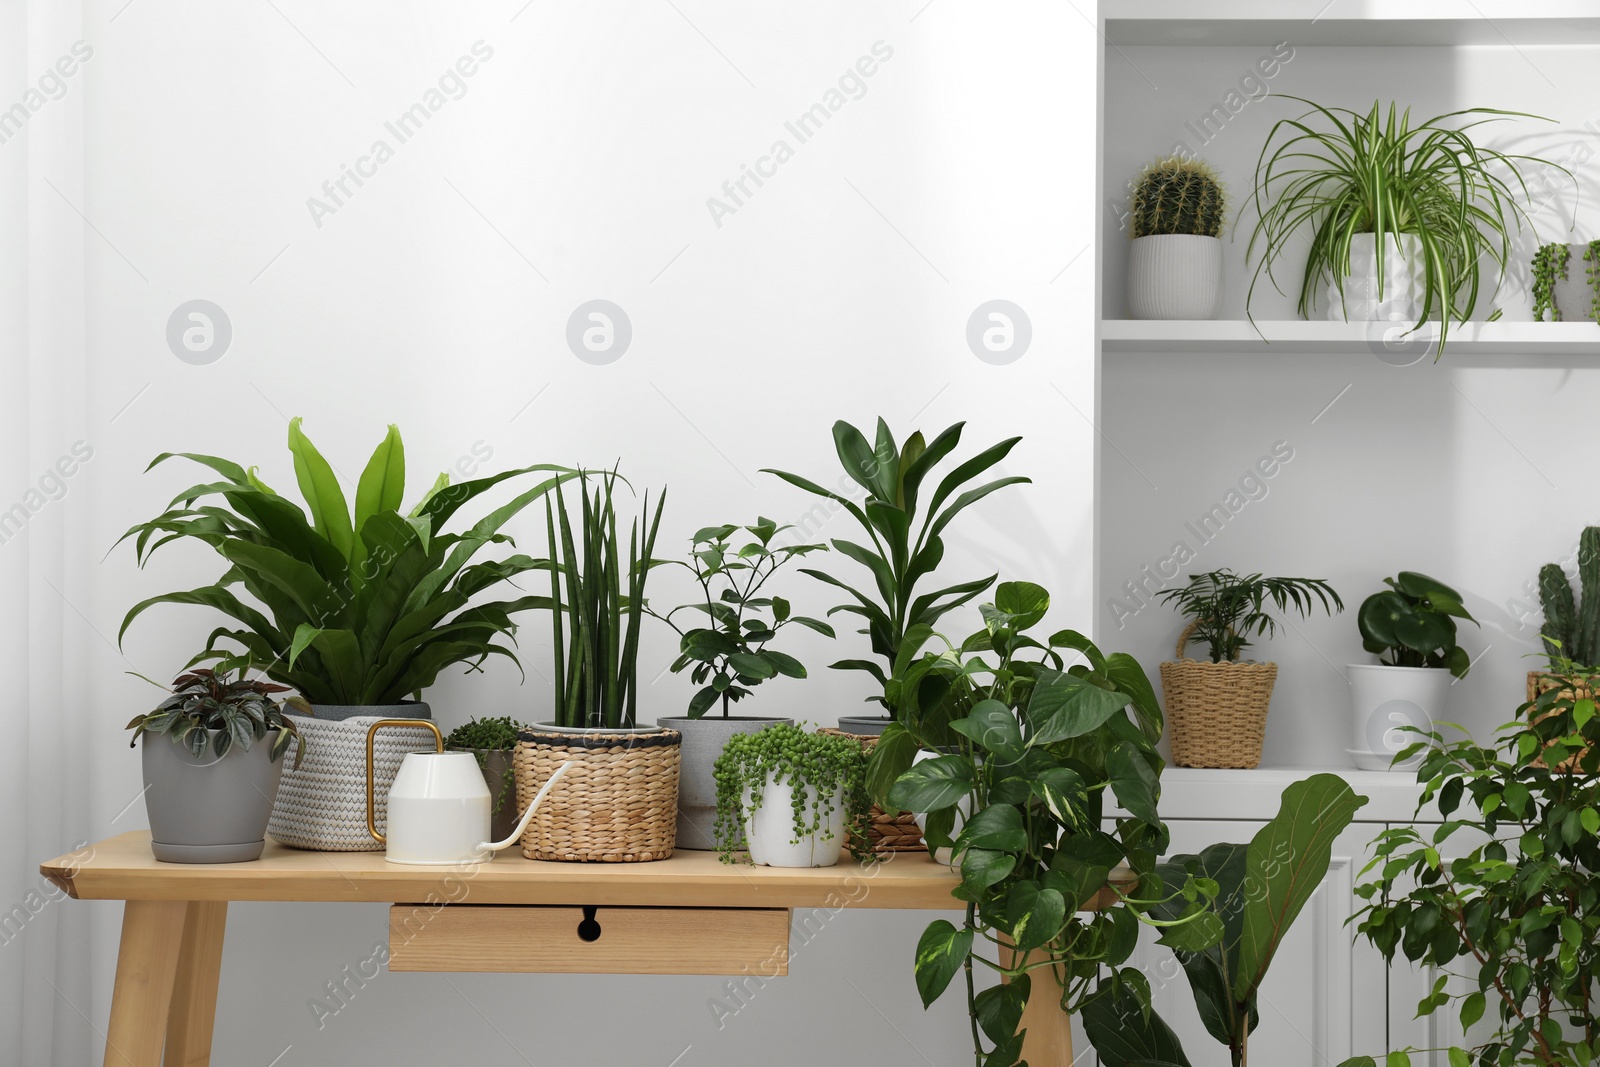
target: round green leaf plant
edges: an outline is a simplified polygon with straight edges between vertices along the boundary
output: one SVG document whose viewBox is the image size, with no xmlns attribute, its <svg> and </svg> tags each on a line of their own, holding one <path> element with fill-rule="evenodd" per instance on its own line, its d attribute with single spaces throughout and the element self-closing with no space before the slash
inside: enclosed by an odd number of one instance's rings
<svg viewBox="0 0 1600 1067">
<path fill-rule="evenodd" d="M 1380 655 L 1380 663 L 1387 666 L 1430 668 L 1448 668 L 1455 678 L 1465 677 L 1471 667 L 1468 652 L 1456 644 L 1456 617 L 1477 624 L 1464 607 L 1459 592 L 1419 572 L 1400 572 L 1396 578 L 1383 580 L 1391 588 L 1371 595 L 1361 605 L 1356 619 L 1366 652 Z"/>
<path fill-rule="evenodd" d="M 835 797 L 843 795 L 847 841 L 857 851 L 863 844 L 868 803 L 865 790 L 865 754 L 859 741 L 844 736 L 809 732 L 790 723 L 776 723 L 759 731 L 732 736 L 714 765 L 717 805 L 714 833 L 722 860 L 732 863 L 743 846 L 745 821 L 761 808 L 766 784 L 785 784 L 793 787 L 792 814 L 793 843 L 818 832 L 823 840 L 832 839 L 827 825 L 835 809 Z"/>
</svg>

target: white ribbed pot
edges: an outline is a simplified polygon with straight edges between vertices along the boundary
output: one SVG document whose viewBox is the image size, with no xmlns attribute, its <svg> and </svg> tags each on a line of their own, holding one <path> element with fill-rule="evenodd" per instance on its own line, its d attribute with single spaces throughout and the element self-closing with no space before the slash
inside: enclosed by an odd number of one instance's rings
<svg viewBox="0 0 1600 1067">
<path fill-rule="evenodd" d="M 1351 703 L 1351 754 L 1364 769 L 1411 769 L 1420 761 L 1420 754 L 1399 767 L 1390 765 L 1394 754 L 1423 738 L 1403 728 L 1410 726 L 1426 731 L 1444 717 L 1453 678 L 1448 668 L 1399 667 L 1369 664 L 1351 664 L 1346 667 Z"/>
<path fill-rule="evenodd" d="M 1134 320 L 1175 320 L 1214 319 L 1219 312 L 1222 292 L 1222 244 L 1219 238 L 1193 235 L 1149 235 L 1131 241 L 1128 265 L 1127 294 L 1129 314 Z"/>
<path fill-rule="evenodd" d="M 832 797 L 832 811 L 824 816 L 822 826 L 815 832 L 799 837 L 795 833 L 793 805 L 796 791 L 792 783 L 766 782 L 762 788 L 760 808 L 752 807 L 753 794 L 746 797 L 744 827 L 750 860 L 757 865 L 804 868 L 833 866 L 838 863 L 845 840 L 845 792 L 842 784 Z M 818 795 L 816 786 L 806 785 L 802 802 L 807 818 Z"/>
<path fill-rule="evenodd" d="M 1425 267 L 1421 239 L 1413 234 L 1385 235 L 1382 290 L 1380 295 L 1376 236 L 1370 232 L 1352 235 L 1350 250 L 1350 272 L 1343 282 L 1343 296 L 1331 277 L 1325 280 L 1323 298 L 1328 321 L 1396 321 L 1415 322 L 1421 316 L 1425 286 Z"/>
</svg>

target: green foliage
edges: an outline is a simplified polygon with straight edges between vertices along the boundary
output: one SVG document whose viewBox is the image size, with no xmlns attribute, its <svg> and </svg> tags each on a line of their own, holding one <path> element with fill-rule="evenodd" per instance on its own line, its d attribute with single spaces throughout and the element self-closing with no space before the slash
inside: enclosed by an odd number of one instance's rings
<svg viewBox="0 0 1600 1067">
<path fill-rule="evenodd" d="M 1593 995 L 1600 972 L 1600 722 L 1593 699 L 1575 694 L 1600 689 L 1600 677 L 1590 668 L 1564 660 L 1554 665 L 1573 687 L 1548 690 L 1518 709 L 1518 718 L 1501 729 L 1492 747 L 1481 747 L 1468 738 L 1446 742 L 1437 731 L 1423 734 L 1396 759 L 1423 753 L 1417 780 L 1425 786 L 1418 806 L 1436 804 L 1446 821 L 1435 829 L 1404 824 L 1384 831 L 1374 842 L 1375 858 L 1362 874 L 1377 874 L 1356 890 L 1368 903 L 1351 921 L 1392 962 L 1396 956 L 1440 968 L 1441 981 L 1417 1008 L 1422 1017 L 1454 1003 L 1464 1031 L 1483 1018 L 1494 1028 L 1485 1041 L 1469 1049 L 1448 1049 L 1452 1064 L 1588 1066 L 1600 1051 L 1600 1024 Z M 1451 975 L 1471 990 L 1460 998 L 1450 992 Z M 1357 1057 L 1344 1067 L 1373 1061 Z"/>
<path fill-rule="evenodd" d="M 890 682 L 884 668 L 894 669 L 905 636 L 917 627 L 930 627 L 947 612 L 979 596 L 997 580 L 995 574 L 918 594 L 919 584 L 935 570 L 945 554 L 941 534 L 958 513 L 1002 487 L 1031 481 L 1027 477 L 1009 476 L 962 488 L 1005 458 L 1021 438 L 1004 439 L 951 469 L 937 485 L 918 527 L 920 489 L 926 476 L 958 446 L 964 423 L 954 424 L 926 443 L 919 430 L 898 446 L 884 419 L 878 419 L 875 443 L 843 420 L 832 427 L 836 451 L 848 476 L 868 493 L 862 505 L 799 476 L 775 470 L 766 471 L 845 510 L 868 537 L 872 546 L 835 538 L 832 547 L 871 573 L 876 597 L 820 570 L 805 569 L 801 572 L 844 590 L 853 600 L 829 610 L 861 616 L 873 651 L 884 663 L 854 659 L 835 662 L 831 667 L 867 671 L 886 691 Z M 887 695 L 870 698 L 896 713 Z"/>
<path fill-rule="evenodd" d="M 296 768 L 304 757 L 304 744 L 291 720 L 284 715 L 283 704 L 309 715 L 311 710 L 302 697 L 293 695 L 280 703 L 274 695 L 288 691 L 288 687 L 247 678 L 242 668 L 237 677 L 230 677 L 230 671 L 195 668 L 174 679 L 170 694 L 153 710 L 134 717 L 125 727 L 134 731 L 129 747 L 136 745 L 142 734 L 167 735 L 173 743 L 185 746 L 197 759 L 204 754 L 209 740 L 214 754 L 219 760 L 235 747 L 245 751 L 272 731 L 278 731 L 269 755 L 274 761 L 282 756 L 292 738 L 297 744 Z"/>
<path fill-rule="evenodd" d="M 591 496 L 588 471 L 578 473 L 580 512 L 576 539 L 561 486 L 555 486 L 555 503 L 546 497 L 546 522 L 552 560 L 550 597 L 539 604 L 552 610 L 556 725 L 568 727 L 633 727 L 637 722 L 637 665 L 641 622 L 646 610 L 645 585 L 649 570 L 660 562 L 652 556 L 665 498 L 664 489 L 652 516 L 648 491 L 644 495 L 642 514 L 631 523 L 625 564 L 621 553 L 614 499 L 619 475 L 614 470 L 600 474 Z"/>
<path fill-rule="evenodd" d="M 686 714 L 698 719 L 720 700 L 723 717 L 730 715 L 730 705 L 749 695 L 754 687 L 775 676 L 806 678 L 805 667 L 791 656 L 766 647 L 784 627 L 795 623 L 833 637 L 833 626 L 816 619 L 792 614 L 790 603 L 782 597 L 758 595 L 772 575 L 791 559 L 827 549 L 819 543 L 772 547 L 773 537 L 793 528 L 762 517 L 752 526 L 726 525 L 701 529 L 694 535 L 689 562 L 679 564 L 690 570 L 702 592 L 702 599 L 665 613 L 649 612 L 669 625 L 680 635 L 680 654 L 670 667 L 676 674 L 693 665 L 691 679 L 702 688 L 692 697 Z M 707 625 L 683 629 L 672 618 L 680 611 L 704 612 Z M 741 532 L 747 536 L 743 545 L 735 547 L 730 539 Z"/>
<path fill-rule="evenodd" d="M 1593 240 L 1586 245 L 1583 257 L 1586 265 L 1585 270 L 1586 280 L 1590 290 L 1591 298 L 1587 317 L 1600 324 L 1600 240 Z"/>
<path fill-rule="evenodd" d="M 1568 267 L 1571 247 L 1564 243 L 1553 243 L 1539 246 L 1531 261 L 1533 316 L 1534 321 L 1545 321 L 1545 314 L 1550 314 L 1550 321 L 1561 321 L 1563 312 L 1556 304 L 1554 298 L 1555 282 L 1568 278 Z"/>
<path fill-rule="evenodd" d="M 1417 124 L 1391 104 L 1386 117 L 1378 102 L 1365 114 L 1289 96 L 1312 111 L 1274 124 L 1257 162 L 1253 200 L 1259 216 L 1246 255 L 1259 258 L 1247 298 L 1247 307 L 1263 271 L 1277 288 L 1273 267 L 1283 257 L 1298 268 L 1303 242 L 1298 230 L 1310 224 L 1310 250 L 1300 279 L 1299 314 L 1309 318 L 1321 281 L 1331 276 L 1343 300 L 1343 282 L 1350 273 L 1350 240 L 1358 233 L 1377 234 L 1380 249 L 1388 235 L 1412 234 L 1420 240 L 1424 283 L 1419 327 L 1430 318 L 1439 321 L 1441 354 L 1452 323 L 1469 319 L 1477 303 L 1482 270 L 1490 263 L 1503 275 L 1511 254 L 1511 231 L 1529 218 L 1517 197 L 1529 198 L 1518 164 L 1556 165 L 1535 157 L 1503 153 L 1474 143 L 1469 130 L 1508 117 L 1541 118 L 1517 112 L 1475 108 L 1438 115 Z M 1380 254 L 1377 278 L 1381 292 L 1384 282 Z"/>
<path fill-rule="evenodd" d="M 1165 920 L 1142 913 L 1167 898 L 1155 861 L 1167 846 L 1167 832 L 1156 811 L 1162 760 L 1155 749 L 1163 721 L 1148 679 L 1131 656 L 1103 653 L 1078 631 L 1062 630 L 1042 642 L 1028 634 L 1049 608 L 1048 593 L 1032 583 L 1010 582 L 998 586 L 994 603 L 983 606 L 984 629 L 960 644 L 920 655 L 946 684 L 942 706 L 947 752 L 907 767 L 918 748 L 933 748 L 921 730 L 930 715 L 890 724 L 873 753 L 869 781 L 892 783 L 880 803 L 927 814 L 926 838 L 931 848 L 950 847 L 959 858 L 961 881 L 951 894 L 968 905 L 962 927 L 941 920 L 928 926 L 918 947 L 915 978 L 925 1006 L 941 996 L 958 971 L 965 971 L 976 1057 L 986 1067 L 1011 1067 L 1021 1055 L 1015 1028 L 1030 995 L 1048 995 L 1074 1011 L 1103 967 L 1118 968 L 1130 958 L 1141 920 L 1175 930 L 1198 923 L 1206 910 L 1204 884 L 1183 878 L 1179 919 Z M 1113 870 L 1125 866 L 1138 879 L 1139 897 L 1090 914 L 1078 911 L 1105 888 Z M 973 974 L 975 962 L 1007 978 L 1007 983 L 978 994 Z M 1103 829 L 1107 790 L 1132 816 L 1116 819 L 1114 832 Z M 995 954 L 999 934 L 1011 939 L 1017 954 Z M 1197 948 L 1220 931 L 1188 931 Z M 1080 654 L 1087 662 L 1067 666 L 1063 652 Z M 1045 987 L 1033 991 L 1028 975 Z"/>
<path fill-rule="evenodd" d="M 199 604 L 220 612 L 240 625 L 214 629 L 205 648 L 189 665 L 214 660 L 219 670 L 252 667 L 297 690 L 312 704 L 389 705 L 424 690 L 448 666 L 465 662 L 475 669 L 491 654 L 517 658 L 499 639 L 514 634 L 511 614 L 540 604 L 540 597 L 468 605 L 474 596 L 522 573 L 549 565 L 519 554 L 500 560 L 469 563 L 484 545 L 513 542 L 498 531 L 509 519 L 573 473 L 547 464 L 527 467 L 451 486 L 444 474 L 410 512 L 401 513 L 405 459 L 399 431 L 392 425 L 358 481 L 353 515 L 331 467 L 302 432 L 299 417 L 290 422 L 289 445 L 305 510 L 263 483 L 256 473 L 226 459 L 189 453 L 162 453 L 149 467 L 175 457 L 199 463 L 222 477 L 179 492 L 162 514 L 125 532 L 122 539 L 133 537 L 140 566 L 162 545 L 186 537 L 210 545 L 229 565 L 214 584 L 146 599 L 126 613 L 118 641 L 135 618 L 156 603 Z M 444 526 L 460 507 L 501 482 L 535 472 L 554 473 L 461 533 L 444 533 Z M 218 496 L 226 506 L 200 502 Z M 239 598 L 238 586 L 256 603 Z"/>
<path fill-rule="evenodd" d="M 861 843 L 868 804 L 864 789 L 866 757 L 859 741 L 839 735 L 811 733 L 789 723 L 777 723 L 752 733 L 734 734 L 714 764 L 717 799 L 715 834 L 723 862 L 732 862 L 743 844 L 745 821 L 762 807 L 762 792 L 767 783 L 793 786 L 792 843 L 820 831 L 824 841 L 833 835 L 825 828 L 834 809 L 834 798 L 842 791 L 846 808 L 846 833 L 855 847 Z"/>
<path fill-rule="evenodd" d="M 519 732 L 528 727 L 509 717 L 474 718 L 451 731 L 445 738 L 445 746 L 450 749 L 480 752 L 494 750 L 510 750 L 516 746 Z"/>
<path fill-rule="evenodd" d="M 1226 219 L 1227 199 L 1219 179 L 1213 169 L 1203 161 L 1175 156 L 1156 161 L 1145 168 L 1136 181 L 1130 212 L 1132 238 L 1154 235 L 1191 235 L 1219 237 Z"/>
<path fill-rule="evenodd" d="M 1319 579 L 1265 577 L 1258 573 L 1241 576 L 1227 568 L 1192 576 L 1187 586 L 1164 591 L 1158 598 L 1165 602 L 1175 602 L 1181 614 L 1197 623 L 1192 639 L 1207 643 L 1211 662 L 1237 661 L 1242 651 L 1251 644 L 1249 636 L 1274 636 L 1278 622 L 1267 609 L 1269 602 L 1280 614 L 1292 607 L 1304 619 L 1318 602 L 1327 613 L 1344 610 L 1341 599 L 1326 581 Z"/>
<path fill-rule="evenodd" d="M 1565 572 L 1559 564 L 1547 563 L 1539 571 L 1539 595 L 1545 618 L 1540 634 L 1553 667 L 1558 660 L 1570 660 L 1584 667 L 1600 666 L 1600 527 L 1589 526 L 1581 532 L 1578 547 L 1578 575 L 1581 587 L 1581 602 L 1576 598 Z"/>
<path fill-rule="evenodd" d="M 1396 578 L 1384 580 L 1389 589 L 1369 596 L 1359 608 L 1357 622 L 1365 650 L 1380 656 L 1380 663 L 1390 666 L 1438 668 L 1446 666 L 1456 678 L 1465 677 L 1471 665 L 1467 652 L 1456 644 L 1456 628 L 1453 617 L 1475 622 L 1464 607 L 1460 593 L 1419 572 L 1400 572 Z"/>
</svg>

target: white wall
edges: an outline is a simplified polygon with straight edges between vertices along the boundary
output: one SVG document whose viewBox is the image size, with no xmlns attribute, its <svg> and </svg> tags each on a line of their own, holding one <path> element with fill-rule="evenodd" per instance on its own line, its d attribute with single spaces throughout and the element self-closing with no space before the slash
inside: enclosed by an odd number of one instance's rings
<svg viewBox="0 0 1600 1067">
<path fill-rule="evenodd" d="M 209 452 L 260 465 L 268 483 L 290 488 L 284 421 L 294 414 L 338 469 L 352 478 L 389 421 L 403 427 L 414 497 L 440 468 L 489 451 L 488 470 L 529 462 L 622 463 L 637 485 L 670 485 L 665 546 L 714 521 L 802 517 L 811 501 L 757 470 L 774 465 L 836 481 L 828 425 L 886 415 L 900 432 L 969 419 L 968 449 L 1024 434 L 1004 473 L 1029 473 L 1037 484 L 996 498 L 953 528 L 946 570 L 956 580 L 994 569 L 1041 582 L 1056 594 L 1055 625 L 1088 625 L 1092 568 L 1091 184 L 1087 161 L 1096 36 L 1072 8 L 1040 3 L 759 6 L 684 0 L 673 3 L 258 4 L 107 0 L 82 12 L 92 58 L 26 136 L 82 107 L 81 224 L 37 179 L 26 186 L 32 212 L 81 237 L 86 276 L 83 434 L 95 455 L 69 483 L 76 583 L 64 618 L 87 713 L 70 782 L 40 774 L 19 817 L 51 809 L 70 791 L 89 814 L 6 856 L 8 900 L 24 892 L 30 862 L 141 823 L 138 765 L 120 730 L 151 692 L 123 671 L 170 674 L 217 621 L 198 610 L 158 610 L 137 624 L 120 654 L 110 639 L 133 601 L 215 576 L 217 561 L 186 546 L 166 550 L 141 574 L 126 547 L 101 559 L 123 528 L 150 515 L 194 475 L 175 466 L 139 473 L 163 449 Z M 928 916 L 870 912 L 835 917 L 780 981 L 719 1032 L 708 1008 L 717 980 L 383 975 L 319 1031 L 308 1002 L 385 937 L 381 906 L 238 905 L 231 911 L 215 1064 L 243 1065 L 346 1063 L 400 1048 L 416 1063 L 470 1050 L 482 1062 L 701 1064 L 968 1061 L 966 1021 L 955 997 L 924 1016 L 911 977 L 912 946 Z M 807 144 L 719 227 L 705 204 L 880 41 L 894 53 Z M 428 694 L 446 726 L 483 714 L 544 715 L 547 638 L 533 625 L 524 634 L 529 683 L 501 663 L 470 679 L 452 673 Z M 118 906 L 69 903 L 46 913 L 24 936 L 47 945 L 67 908 L 94 914 L 93 987 L 55 1025 L 91 1048 L 107 1015 Z M 823 722 L 858 707 L 859 683 L 822 668 L 858 645 L 795 640 L 814 678 L 763 690 L 766 707 Z M 580 362 L 563 341 L 569 314 L 595 297 L 617 302 L 633 322 L 632 347 L 609 367 Z M 996 297 L 1021 305 L 1032 321 L 1032 348 L 1007 367 L 979 361 L 964 339 L 970 313 Z M 232 324 L 232 346 L 210 366 L 180 362 L 164 338 L 173 309 L 197 297 L 219 304 Z M 384 130 L 480 41 L 494 52 L 407 144 Z M 397 151 L 318 226 L 306 204 L 381 137 Z M 80 433 L 48 419 L 0 495 L 8 503 Z M 649 712 L 678 713 L 690 687 L 671 675 L 654 683 Z M 4 945 L 0 969 L 21 987 L 38 988 L 42 974 Z M 647 640 L 642 672 L 655 679 L 671 658 L 667 633 Z M 788 593 L 815 612 L 833 600 L 802 579 Z M 542 526 L 529 516 L 513 529 L 537 550 Z M 70 35 L 28 56 L 67 51 Z"/>
</svg>

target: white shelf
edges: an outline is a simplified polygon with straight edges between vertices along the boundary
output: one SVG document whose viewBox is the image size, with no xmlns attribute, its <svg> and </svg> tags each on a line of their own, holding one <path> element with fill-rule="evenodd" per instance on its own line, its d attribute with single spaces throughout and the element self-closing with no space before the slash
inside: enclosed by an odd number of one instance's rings
<svg viewBox="0 0 1600 1067">
<path fill-rule="evenodd" d="M 1219 770 L 1168 766 L 1161 775 L 1162 793 L 1159 808 L 1165 820 L 1228 820 L 1265 821 L 1277 813 L 1284 788 L 1320 772 L 1334 773 L 1345 780 L 1357 793 L 1370 799 L 1354 816 L 1359 823 L 1411 822 L 1422 790 L 1412 771 L 1369 771 L 1346 767 L 1266 767 L 1250 770 Z M 1438 821 L 1440 817 L 1435 811 L 1425 811 L 1418 821 Z M 1113 804 L 1108 814 L 1123 813 Z"/>
<path fill-rule="evenodd" d="M 1103 23 L 1106 42 L 1112 46 L 1167 45 L 1268 45 L 1287 40 L 1296 46 L 1508 46 L 1575 45 L 1600 43 L 1600 21 L 1590 0 L 1541 0 L 1538 13 L 1530 13 L 1528 3 L 1509 0 L 1483 0 L 1470 4 L 1455 0 L 1221 0 L 1206 7 L 1206 18 L 1192 17 L 1196 5 L 1165 0 L 1122 0 L 1110 6 Z"/>
<path fill-rule="evenodd" d="M 1436 327 L 1427 327 L 1406 339 L 1396 324 L 1287 320 L 1250 322 L 1246 320 L 1175 320 L 1159 321 L 1108 319 L 1101 322 L 1101 346 L 1104 353 L 1240 354 L 1356 354 L 1376 356 L 1390 362 L 1407 362 L 1414 358 L 1431 359 Z M 1579 322 L 1472 322 L 1452 327 L 1444 355 L 1600 356 L 1600 325 L 1587 320 Z"/>
</svg>

